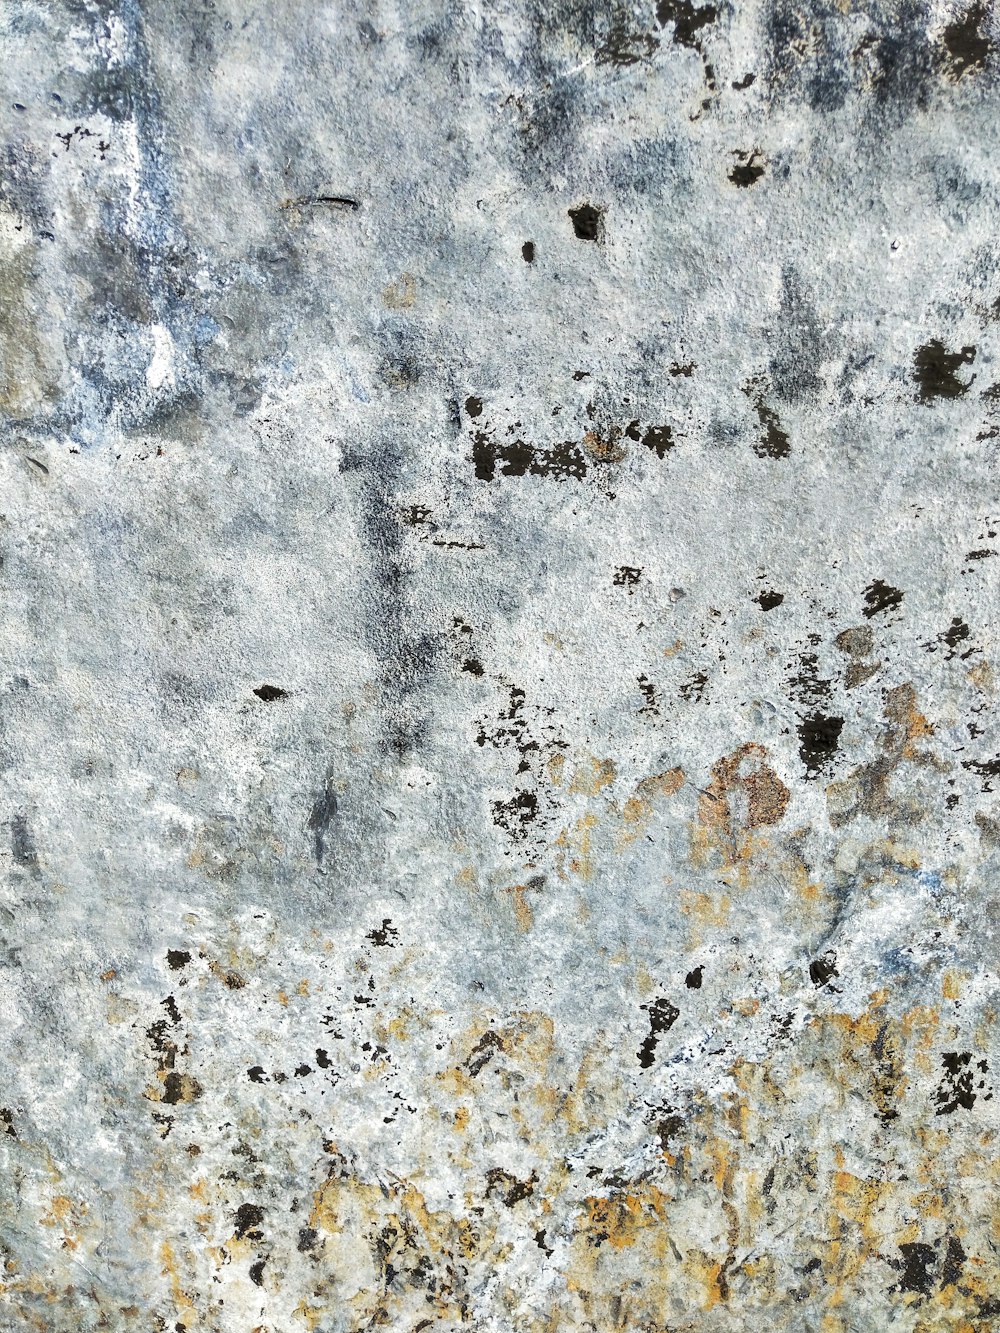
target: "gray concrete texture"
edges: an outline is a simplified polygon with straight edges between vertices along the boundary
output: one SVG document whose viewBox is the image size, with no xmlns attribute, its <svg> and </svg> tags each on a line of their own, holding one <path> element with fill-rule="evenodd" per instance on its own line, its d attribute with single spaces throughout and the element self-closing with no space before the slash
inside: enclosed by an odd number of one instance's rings
<svg viewBox="0 0 1000 1333">
<path fill-rule="evenodd" d="M 1000 1326 L 996 961 L 1000 746 L 996 716 L 1000 273 L 998 20 L 992 6 L 917 0 L 412 3 L 202 0 L 11 0 L 3 7 L 0 187 L 0 1032 L 0 1330 L 48 1333 L 676 1332 L 985 1333 Z"/>
</svg>

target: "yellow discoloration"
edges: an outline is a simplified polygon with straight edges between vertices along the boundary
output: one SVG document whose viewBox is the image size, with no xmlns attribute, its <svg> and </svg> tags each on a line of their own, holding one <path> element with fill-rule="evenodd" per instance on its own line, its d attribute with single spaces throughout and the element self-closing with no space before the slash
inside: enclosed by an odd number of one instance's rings
<svg viewBox="0 0 1000 1333">
<path fill-rule="evenodd" d="M 624 826 L 619 842 L 621 848 L 637 840 L 647 829 L 654 813 L 655 803 L 658 798 L 671 796 L 681 789 L 685 780 L 683 772 L 679 767 L 644 779 L 637 785 L 634 795 L 626 801 L 622 814 Z"/>
<path fill-rule="evenodd" d="M 409 309 L 415 304 L 417 293 L 417 286 L 415 278 L 411 274 L 404 272 L 397 281 L 386 286 L 382 292 L 382 301 L 388 308 L 398 310 Z"/>
<path fill-rule="evenodd" d="M 603 788 L 614 782 L 616 775 L 614 760 L 589 758 L 577 765 L 568 789 L 570 793 L 592 796 L 598 795 Z"/>
<path fill-rule="evenodd" d="M 325 1308 L 321 1306 L 314 1306 L 307 1303 L 307 1298 L 303 1297 L 298 1303 L 293 1312 L 293 1316 L 303 1321 L 309 1333 L 313 1333 L 318 1328 L 325 1318 Z"/>
<path fill-rule="evenodd" d="M 959 1000 L 966 977 L 966 973 L 959 969 L 947 969 L 942 976 L 941 992 L 944 998 L 951 1000 Z"/>
<path fill-rule="evenodd" d="M 583 1201 L 587 1215 L 586 1224 L 592 1244 L 598 1245 L 606 1241 L 612 1248 L 621 1249 L 634 1245 L 643 1229 L 665 1220 L 665 1200 L 659 1191 L 649 1190 L 643 1194 L 627 1193 L 606 1198 L 590 1196 Z"/>
<path fill-rule="evenodd" d="M 594 866 L 591 854 L 593 833 L 598 824 L 597 815 L 587 814 L 577 820 L 567 829 L 563 829 L 554 842 L 563 854 L 559 858 L 559 873 L 561 878 L 568 878 L 568 874 L 573 874 L 585 880 L 590 878 L 593 873 Z"/>
<path fill-rule="evenodd" d="M 503 892 L 511 896 L 515 918 L 519 930 L 523 932 L 529 931 L 533 923 L 533 913 L 526 896 L 529 891 L 528 885 L 517 885 Z"/>
<path fill-rule="evenodd" d="M 967 679 L 978 689 L 984 692 L 991 693 L 995 691 L 995 675 L 991 664 L 985 660 L 981 660 L 971 667 L 967 673 Z"/>
<path fill-rule="evenodd" d="M 696 948 L 701 946 L 708 928 L 721 929 L 727 925 L 731 908 L 731 897 L 726 893 L 711 893 L 682 889 L 679 894 L 681 911 L 691 920 L 692 947 Z"/>
<path fill-rule="evenodd" d="M 172 1296 L 178 1317 L 178 1323 L 187 1329 L 195 1329 L 198 1324 L 198 1314 L 193 1302 L 185 1290 L 179 1273 L 177 1259 L 172 1245 L 167 1241 L 162 1241 L 160 1248 L 160 1256 L 164 1274 L 168 1277 Z"/>
</svg>

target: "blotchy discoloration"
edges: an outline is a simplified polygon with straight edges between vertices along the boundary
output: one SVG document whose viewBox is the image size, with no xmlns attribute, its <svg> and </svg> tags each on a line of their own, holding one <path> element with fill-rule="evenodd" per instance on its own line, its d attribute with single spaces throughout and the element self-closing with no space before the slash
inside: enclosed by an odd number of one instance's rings
<svg viewBox="0 0 1000 1333">
<path fill-rule="evenodd" d="M 747 743 L 725 758 L 718 760 L 711 770 L 711 781 L 699 797 L 696 845 L 720 853 L 726 863 L 745 860 L 753 847 L 755 831 L 780 823 L 788 806 L 790 792 L 767 762 L 767 748 L 755 743 Z"/>
<path fill-rule="evenodd" d="M 1000 1319 L 996 1075 L 1000 738 L 997 680 L 1000 515 L 994 502 L 1000 338 L 997 16 L 980 0 L 744 3 L 500 0 L 489 6 L 337 4 L 12 3 L 0 25 L 6 97 L 0 140 L 0 583 L 4 613 L 0 681 L 0 1268 L 0 1329 L 30 1333 L 578 1333 L 982 1333 Z"/>
</svg>

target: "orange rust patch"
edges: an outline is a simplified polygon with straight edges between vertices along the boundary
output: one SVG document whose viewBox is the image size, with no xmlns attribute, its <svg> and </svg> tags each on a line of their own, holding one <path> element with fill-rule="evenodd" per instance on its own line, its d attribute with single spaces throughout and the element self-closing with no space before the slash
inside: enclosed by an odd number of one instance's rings
<svg viewBox="0 0 1000 1333">
<path fill-rule="evenodd" d="M 651 1184 L 635 1191 L 616 1193 L 609 1197 L 589 1196 L 582 1201 L 586 1212 L 585 1228 L 589 1245 L 598 1246 L 606 1243 L 618 1251 L 635 1245 L 642 1232 L 666 1222 L 668 1198 Z"/>
<path fill-rule="evenodd" d="M 764 746 L 748 742 L 717 762 L 712 769 L 712 780 L 700 796 L 692 850 L 695 859 L 704 863 L 714 852 L 726 865 L 744 861 L 750 856 L 753 846 L 752 835 L 755 830 L 776 825 L 784 817 L 791 795 L 773 769 L 765 763 L 768 753 Z"/>
</svg>

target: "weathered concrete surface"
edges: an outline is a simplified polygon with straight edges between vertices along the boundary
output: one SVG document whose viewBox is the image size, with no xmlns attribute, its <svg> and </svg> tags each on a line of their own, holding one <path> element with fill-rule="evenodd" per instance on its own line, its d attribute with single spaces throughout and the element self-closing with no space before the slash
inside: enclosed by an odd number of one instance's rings
<svg viewBox="0 0 1000 1333">
<path fill-rule="evenodd" d="M 1000 1319 L 996 1037 L 1000 740 L 996 723 L 1000 404 L 997 19 L 985 6 L 853 3 L 500 4 L 12 0 L 2 11 L 4 157 L 0 163 L 0 469 L 2 940 L 0 1329 L 277 1333 L 439 1329 L 981 1333 Z"/>
</svg>

